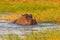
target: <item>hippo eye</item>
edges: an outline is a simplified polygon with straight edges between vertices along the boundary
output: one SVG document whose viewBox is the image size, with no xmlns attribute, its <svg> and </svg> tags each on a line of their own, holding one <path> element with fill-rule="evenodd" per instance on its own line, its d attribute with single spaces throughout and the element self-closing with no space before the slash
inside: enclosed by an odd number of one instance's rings
<svg viewBox="0 0 60 40">
<path fill-rule="evenodd" d="M 32 18 L 32 15 L 26 14 L 24 15 L 28 18 Z"/>
</svg>

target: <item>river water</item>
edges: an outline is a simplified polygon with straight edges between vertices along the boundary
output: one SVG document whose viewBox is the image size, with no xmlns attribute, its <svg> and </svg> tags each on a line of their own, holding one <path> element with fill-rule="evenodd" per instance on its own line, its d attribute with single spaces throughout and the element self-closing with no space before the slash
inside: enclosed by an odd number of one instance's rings
<svg viewBox="0 0 60 40">
<path fill-rule="evenodd" d="M 56 24 L 44 23 L 38 23 L 37 25 L 33 25 L 27 26 L 14 24 L 5 22 L 0 22 L 0 32 L 1 36 L 3 34 L 17 34 L 21 36 L 26 33 L 29 32 L 31 32 L 32 29 L 32 31 L 43 30 L 47 30 L 45 29 L 51 30 L 55 28 L 58 29 L 60 28 L 60 25 Z"/>
</svg>

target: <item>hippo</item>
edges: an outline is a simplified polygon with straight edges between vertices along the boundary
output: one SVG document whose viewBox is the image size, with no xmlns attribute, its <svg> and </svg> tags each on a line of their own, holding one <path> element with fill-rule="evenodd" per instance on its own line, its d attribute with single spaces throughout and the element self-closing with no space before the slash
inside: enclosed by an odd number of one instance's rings
<svg viewBox="0 0 60 40">
<path fill-rule="evenodd" d="M 12 23 L 20 25 L 36 25 L 37 23 L 36 19 L 33 18 L 31 14 L 25 14 L 23 15 L 19 18 L 13 21 Z"/>
</svg>

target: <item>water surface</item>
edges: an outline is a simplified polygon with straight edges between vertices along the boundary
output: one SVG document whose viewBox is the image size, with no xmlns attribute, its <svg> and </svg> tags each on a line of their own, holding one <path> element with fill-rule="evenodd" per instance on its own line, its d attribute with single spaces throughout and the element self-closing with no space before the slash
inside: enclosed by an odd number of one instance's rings
<svg viewBox="0 0 60 40">
<path fill-rule="evenodd" d="M 45 29 L 51 30 L 55 28 L 58 29 L 60 28 L 60 25 L 47 23 L 39 23 L 36 25 L 29 25 L 31 26 L 27 25 L 28 26 L 24 25 L 26 26 L 22 25 L 19 25 L 10 23 L 4 22 L 0 22 L 0 34 L 12 34 L 12 33 L 20 35 L 25 34 L 27 32 L 31 32 L 31 30 L 36 30 L 34 31 L 41 30 L 47 30 Z"/>
</svg>

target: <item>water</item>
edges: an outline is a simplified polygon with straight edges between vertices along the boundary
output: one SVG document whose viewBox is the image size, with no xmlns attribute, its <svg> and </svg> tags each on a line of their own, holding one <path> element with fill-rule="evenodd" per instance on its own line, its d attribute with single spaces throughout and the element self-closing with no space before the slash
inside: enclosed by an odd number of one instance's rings
<svg viewBox="0 0 60 40">
<path fill-rule="evenodd" d="M 0 22 L 0 28 L 14 28 L 25 29 L 37 28 L 48 28 L 46 27 L 51 28 L 52 27 L 53 28 L 57 26 L 60 26 L 60 25 L 47 23 L 39 23 L 36 25 L 24 25 L 26 26 L 22 25 L 19 25 L 10 23 L 4 22 Z"/>
<path fill-rule="evenodd" d="M 47 23 L 39 23 L 36 25 L 25 26 L 21 25 L 14 24 L 5 22 L 0 22 L 0 32 L 1 36 L 3 34 L 14 34 L 12 33 L 17 34 L 21 36 L 27 32 L 31 32 L 31 30 L 37 31 L 38 30 L 44 30 L 49 29 L 50 30 L 56 28 L 56 29 L 60 28 L 60 25 Z"/>
</svg>

